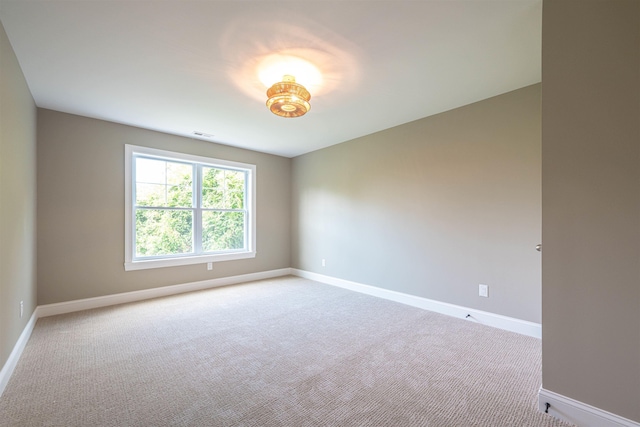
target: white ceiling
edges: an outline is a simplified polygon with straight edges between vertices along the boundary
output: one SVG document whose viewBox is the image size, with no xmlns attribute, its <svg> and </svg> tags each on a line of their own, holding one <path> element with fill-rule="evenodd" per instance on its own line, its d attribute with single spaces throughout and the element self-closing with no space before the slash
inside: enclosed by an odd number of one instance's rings
<svg viewBox="0 0 640 427">
<path fill-rule="evenodd" d="M 0 0 L 0 17 L 38 107 L 46 108 L 191 137 L 195 131 L 214 135 L 209 141 L 292 157 L 540 82 L 541 76 L 541 22 L 542 0 L 522 0 L 256 1 L 138 1 Z M 265 55 L 281 52 L 292 54 L 316 64 L 323 76 L 323 85 L 310 87 L 312 111 L 301 118 L 286 119 L 271 114 L 265 106 L 267 87 L 258 80 L 256 67 Z"/>
</svg>

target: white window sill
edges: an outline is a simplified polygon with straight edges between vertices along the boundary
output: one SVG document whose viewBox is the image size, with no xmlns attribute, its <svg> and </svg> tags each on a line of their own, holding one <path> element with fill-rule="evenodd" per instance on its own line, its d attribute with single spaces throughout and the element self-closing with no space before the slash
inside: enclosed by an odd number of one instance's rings
<svg viewBox="0 0 640 427">
<path fill-rule="evenodd" d="M 252 252 L 240 252 L 224 254 L 208 255 L 184 257 L 145 260 L 129 261 L 124 263 L 125 271 L 141 270 L 146 269 L 180 266 L 198 264 L 203 264 L 211 262 L 215 262 L 235 260 L 251 258 L 255 258 L 256 253 L 251 251 Z"/>
</svg>

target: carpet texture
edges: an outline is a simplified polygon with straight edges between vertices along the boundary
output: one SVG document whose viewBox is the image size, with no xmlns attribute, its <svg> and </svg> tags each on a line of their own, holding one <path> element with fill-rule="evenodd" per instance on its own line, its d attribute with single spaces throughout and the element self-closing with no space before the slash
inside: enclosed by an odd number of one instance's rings
<svg viewBox="0 0 640 427">
<path fill-rule="evenodd" d="M 537 411 L 537 395 L 541 379 L 541 345 L 539 340 L 295 277 L 286 277 L 39 319 L 0 402 L 0 426 L 466 426 L 569 426 Z"/>
</svg>

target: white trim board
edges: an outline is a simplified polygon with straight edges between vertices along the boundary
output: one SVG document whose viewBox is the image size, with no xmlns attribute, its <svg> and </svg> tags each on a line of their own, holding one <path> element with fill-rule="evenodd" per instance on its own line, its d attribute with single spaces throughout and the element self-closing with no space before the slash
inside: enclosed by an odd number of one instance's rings
<svg viewBox="0 0 640 427">
<path fill-rule="evenodd" d="M 366 294 L 455 317 L 464 319 L 468 314 L 472 316 L 471 320 L 490 326 L 534 337 L 541 338 L 541 324 L 530 322 L 433 300 L 350 281 L 303 270 L 292 269 L 291 274 L 312 280 Z M 539 393 L 539 411 L 545 412 L 545 403 L 550 402 L 549 414 L 555 417 L 582 427 L 640 427 L 640 423 L 635 422 L 611 413 L 553 392 L 541 389 Z"/>
<path fill-rule="evenodd" d="M 291 269 L 291 274 L 312 280 L 393 301 L 447 315 L 477 322 L 486 325 L 537 338 L 541 338 L 541 325 L 536 323 L 492 313 L 447 303 L 416 296 L 376 287 L 346 280 L 298 269 Z"/>
<path fill-rule="evenodd" d="M 71 301 L 37 306 L 29 321 L 25 327 L 0 373 L 0 397 L 4 391 L 30 337 L 38 318 L 102 307 L 138 301 L 189 292 L 236 284 L 284 276 L 292 274 L 290 267 L 276 270 L 227 277 L 155 288 Z"/>
<path fill-rule="evenodd" d="M 557 418 L 581 427 L 640 427 L 640 423 L 625 418 L 559 394 L 545 389 L 541 388 L 538 395 L 539 401 L 539 410 L 544 413 L 546 408 L 546 403 L 550 403 L 548 413 Z"/>
<path fill-rule="evenodd" d="M 18 339 L 6 362 L 0 371 L 0 397 L 4 391 L 15 368 L 30 337 L 38 318 L 36 309 L 30 318 Z"/>
<path fill-rule="evenodd" d="M 410 295 L 297 269 L 285 268 L 281 269 L 162 287 L 53 304 L 38 306 L 25 327 L 5 364 L 0 371 L 0 397 L 4 391 L 35 326 L 38 318 L 148 299 L 264 279 L 285 276 L 290 274 L 309 279 L 428 310 L 456 317 L 465 318 L 467 314 L 471 314 L 474 321 L 488 325 L 539 338 L 541 329 L 539 324 Z M 575 400 L 541 388 L 539 394 L 539 410 L 544 412 L 546 402 L 550 403 L 549 414 L 582 427 L 640 427 L 640 423 L 635 422 Z"/>
<path fill-rule="evenodd" d="M 253 281 L 283 276 L 291 274 L 291 270 L 287 268 L 220 278 L 182 284 L 166 286 L 142 290 L 71 301 L 44 305 L 37 307 L 38 318 L 96 308 L 132 302 L 189 292 L 236 284 Z"/>
</svg>

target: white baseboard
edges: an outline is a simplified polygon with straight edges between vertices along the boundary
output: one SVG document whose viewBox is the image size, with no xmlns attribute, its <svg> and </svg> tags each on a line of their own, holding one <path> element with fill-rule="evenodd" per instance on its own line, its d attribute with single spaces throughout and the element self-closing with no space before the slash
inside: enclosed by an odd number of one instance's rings
<svg viewBox="0 0 640 427">
<path fill-rule="evenodd" d="M 7 360 L 0 372 L 0 396 L 2 395 L 25 347 L 29 339 L 38 318 L 36 309 L 23 330 Z"/>
<path fill-rule="evenodd" d="M 539 324 L 406 294 L 297 269 L 285 268 L 281 269 L 156 288 L 46 305 L 38 306 L 25 327 L 5 364 L 0 372 L 0 397 L 4 391 L 35 326 L 38 318 L 154 298 L 182 293 L 283 276 L 290 274 L 420 308 L 461 318 L 471 315 L 474 321 L 518 333 L 539 338 L 541 334 L 541 328 Z M 553 392 L 541 388 L 539 394 L 539 408 L 543 413 L 546 408 L 546 402 L 550 404 L 548 414 L 581 427 L 640 427 L 640 423 L 630 420 Z"/>
<path fill-rule="evenodd" d="M 390 300 L 412 306 L 459 318 L 465 319 L 486 325 L 537 338 L 541 338 L 541 324 L 531 322 L 483 311 L 438 301 L 402 293 L 359 283 L 298 269 L 291 269 L 291 273 L 298 276 L 362 293 Z"/>
<path fill-rule="evenodd" d="M 640 427 L 640 423 L 625 418 L 570 398 L 545 389 L 541 388 L 539 392 L 539 411 L 545 412 L 547 403 L 550 404 L 548 411 L 549 414 L 557 418 L 581 427 Z"/>
<path fill-rule="evenodd" d="M 90 309 L 126 303 L 172 295 L 224 286 L 258 280 L 266 279 L 283 276 L 291 274 L 291 268 L 285 268 L 276 270 L 220 278 L 182 284 L 166 286 L 142 290 L 109 295 L 104 296 L 38 306 L 36 310 L 39 318 Z"/>
<path fill-rule="evenodd" d="M 29 339 L 38 318 L 113 305 L 150 299 L 165 296 L 235 284 L 278 277 L 292 274 L 290 268 L 281 269 L 221 278 L 136 291 L 58 303 L 44 305 L 36 307 L 33 314 L 25 327 L 5 364 L 0 372 L 0 395 L 1 397 Z"/>
</svg>

